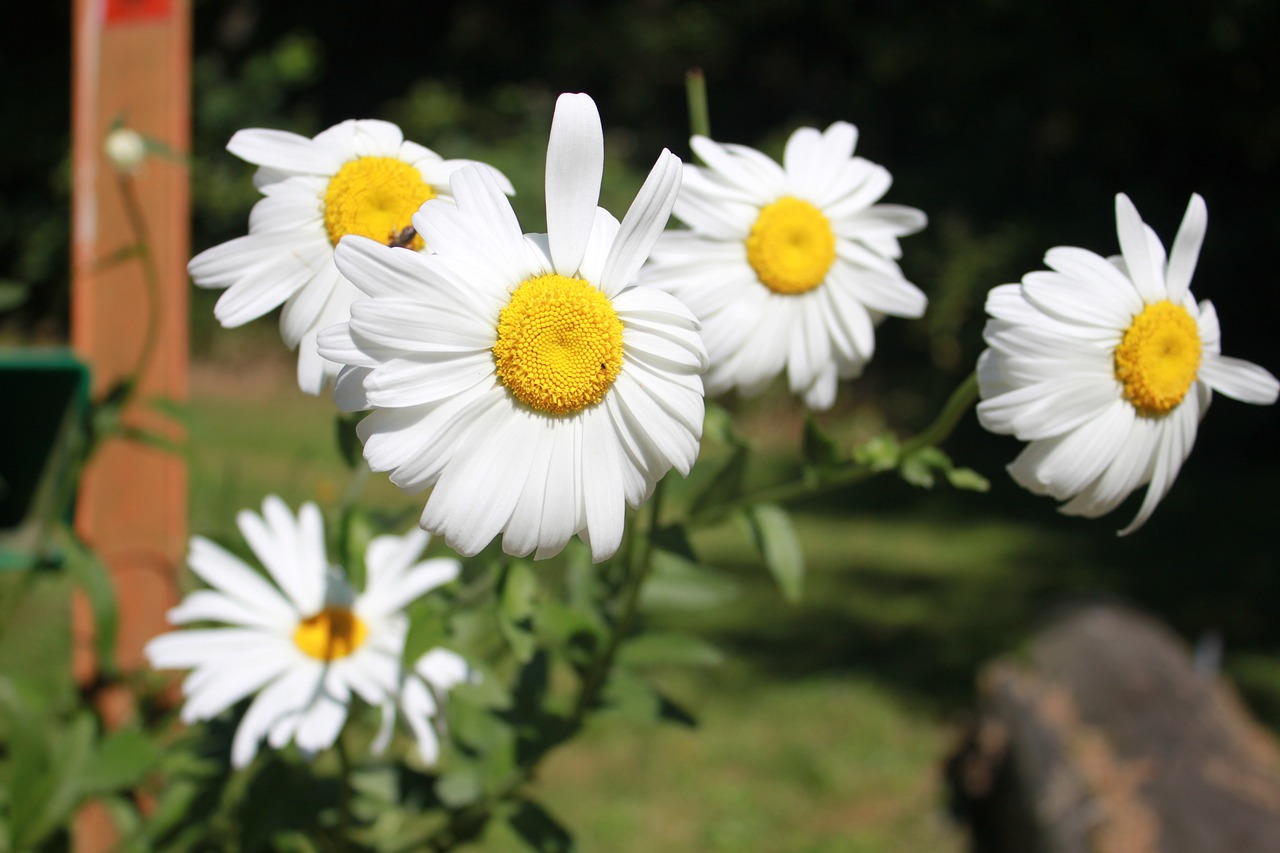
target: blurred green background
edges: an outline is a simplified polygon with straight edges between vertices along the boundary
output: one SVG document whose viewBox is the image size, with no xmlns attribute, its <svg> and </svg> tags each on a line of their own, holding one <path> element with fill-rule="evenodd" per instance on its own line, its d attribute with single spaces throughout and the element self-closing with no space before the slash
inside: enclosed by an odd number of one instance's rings
<svg viewBox="0 0 1280 853">
<path fill-rule="evenodd" d="M 931 296 L 926 319 L 882 325 L 877 362 L 820 421 L 849 444 L 887 427 L 909 432 L 923 425 L 981 352 L 982 300 L 990 286 L 1020 278 L 1055 244 L 1115 253 L 1113 194 L 1124 190 L 1168 245 L 1193 190 L 1206 196 L 1211 222 L 1193 289 L 1218 307 L 1226 352 L 1280 370 L 1280 294 L 1270 253 L 1279 236 L 1280 7 L 1256 0 L 1184 4 L 1085 2 L 1073 4 L 804 1 L 347 3 L 195 2 L 193 252 L 242 233 L 254 199 L 250 168 L 222 150 L 235 129 L 264 125 L 310 134 L 349 117 L 385 117 L 440 154 L 490 160 L 514 180 L 522 224 L 540 230 L 542 159 L 555 94 L 586 90 L 600 105 L 609 149 L 604 204 L 619 215 L 662 146 L 688 156 L 683 73 L 698 66 L 707 74 L 713 135 L 776 153 L 794 126 L 848 120 L 860 127 L 858 153 L 889 168 L 896 181 L 886 200 L 925 209 L 931 226 L 905 242 L 904 271 Z M 1172 492 L 1142 532 L 1117 540 L 1137 502 L 1098 522 L 1057 517 L 1052 502 L 1023 494 L 1001 471 L 1020 445 L 984 434 L 969 417 L 947 446 L 953 457 L 992 478 L 988 496 L 921 490 L 887 479 L 800 509 L 812 576 L 802 605 L 785 606 L 731 525 L 697 541 L 704 558 L 743 580 L 744 593 L 710 612 L 665 618 L 707 633 L 730 653 L 730 663 L 704 674 L 671 673 L 670 689 L 706 723 L 698 732 L 606 725 L 550 763 L 545 802 L 579 832 L 585 849 L 960 850 L 960 837 L 944 818 L 938 767 L 969 701 L 975 668 L 989 656 L 1015 649 L 1046 611 L 1073 596 L 1118 596 L 1158 613 L 1191 641 L 1211 630 L 1224 638 L 1226 668 L 1267 723 L 1280 726 L 1280 640 L 1275 441 L 1280 413 L 1218 399 Z M 212 320 L 213 293 L 193 292 L 192 526 L 203 533 L 227 532 L 235 509 L 258 504 L 264 491 L 333 500 L 346 481 L 332 444 L 331 405 L 298 394 L 271 320 L 224 332 Z M 21 294 L 0 317 L 0 342 L 37 342 L 65 337 L 68 225 L 69 7 L 19 4 L 0 30 L 0 293 Z M 760 446 L 777 449 L 776 475 L 785 469 L 801 423 L 784 393 L 737 407 Z M 365 494 L 376 503 L 407 505 L 377 476 Z"/>
</svg>

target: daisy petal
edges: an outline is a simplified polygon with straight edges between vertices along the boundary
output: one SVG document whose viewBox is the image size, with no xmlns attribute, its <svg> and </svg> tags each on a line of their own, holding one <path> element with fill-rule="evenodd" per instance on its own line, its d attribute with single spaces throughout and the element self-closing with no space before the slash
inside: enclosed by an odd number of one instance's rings
<svg viewBox="0 0 1280 853">
<path fill-rule="evenodd" d="M 594 101 L 586 94 L 562 94 L 557 101 L 548 144 L 546 176 L 546 218 L 552 258 L 556 273 L 572 278 L 577 272 L 587 245 L 599 195 L 604 156 L 603 135 L 599 114 Z"/>
<path fill-rule="evenodd" d="M 606 296 L 613 296 L 631 281 L 644 262 L 657 239 L 666 226 L 673 205 L 679 191 L 682 165 L 678 157 L 664 149 L 622 221 L 619 231 L 604 267 L 599 285 Z"/>
<path fill-rule="evenodd" d="M 1179 305 L 1187 294 L 1207 228 L 1207 209 L 1203 199 L 1199 194 L 1193 194 L 1187 208 L 1171 249 L 1165 280 L 1169 300 Z"/>
<path fill-rule="evenodd" d="M 1214 391 L 1243 402 L 1261 405 L 1270 405 L 1276 402 L 1280 387 L 1275 376 L 1260 366 L 1244 360 L 1220 355 L 1203 358 L 1199 370 L 1199 378 L 1209 385 Z"/>
<path fill-rule="evenodd" d="M 338 150 L 324 145 L 318 145 L 312 140 L 286 131 L 267 129 L 249 129 L 236 132 L 226 147 L 228 151 L 247 162 L 292 174 L 332 175 L 341 167 L 343 160 Z"/>
</svg>

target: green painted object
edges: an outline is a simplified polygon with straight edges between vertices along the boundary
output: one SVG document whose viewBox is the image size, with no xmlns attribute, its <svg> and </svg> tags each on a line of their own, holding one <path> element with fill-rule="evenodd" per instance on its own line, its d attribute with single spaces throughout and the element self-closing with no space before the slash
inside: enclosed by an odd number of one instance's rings
<svg viewBox="0 0 1280 853">
<path fill-rule="evenodd" d="M 69 519 L 74 503 L 75 483 L 68 480 L 85 439 L 85 426 L 89 408 L 89 368 L 67 349 L 34 349 L 0 349 L 0 570 L 27 570 L 60 561 L 46 535 L 50 521 L 60 517 Z"/>
</svg>

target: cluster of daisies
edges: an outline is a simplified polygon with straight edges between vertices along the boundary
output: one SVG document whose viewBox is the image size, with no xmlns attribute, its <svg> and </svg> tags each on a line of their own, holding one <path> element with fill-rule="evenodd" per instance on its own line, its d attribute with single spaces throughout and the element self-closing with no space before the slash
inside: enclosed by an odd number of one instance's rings
<svg viewBox="0 0 1280 853">
<path fill-rule="evenodd" d="M 264 196 L 252 210 L 248 235 L 202 252 L 188 266 L 196 285 L 225 289 L 214 312 L 225 326 L 238 326 L 281 306 L 281 335 L 298 353 L 298 385 L 318 394 L 331 382 L 340 409 L 371 412 L 357 427 L 367 462 L 409 494 L 430 490 L 420 524 L 462 555 L 474 555 L 500 534 L 507 554 L 549 558 L 578 534 L 599 562 L 619 549 L 626 506 L 638 507 L 671 468 L 687 474 L 698 453 L 706 394 L 757 394 L 784 372 L 790 390 L 814 410 L 832 407 L 841 381 L 858 376 L 875 353 L 875 325 L 886 317 L 922 316 L 927 298 L 901 271 L 899 239 L 923 229 L 927 217 L 915 208 L 879 203 L 892 183 L 887 169 L 854 155 L 858 131 L 846 122 L 792 133 L 780 164 L 752 148 L 693 137 L 694 166 L 663 150 L 622 221 L 598 206 L 604 150 L 600 115 L 588 95 L 566 93 L 557 102 L 546 156 L 546 234 L 523 234 L 508 200 L 512 184 L 490 165 L 442 158 L 383 121 L 347 121 L 309 139 L 281 131 L 248 130 L 235 134 L 228 149 L 259 168 L 254 181 Z M 1206 228 L 1205 203 L 1195 195 L 1169 254 L 1123 194 L 1115 205 L 1121 256 L 1109 259 L 1080 248 L 1053 248 L 1045 270 L 991 290 L 979 378 L 982 425 L 1028 443 L 1009 471 L 1024 488 L 1065 501 L 1063 512 L 1091 516 L 1106 514 L 1143 485 L 1149 488 L 1129 532 L 1144 523 L 1176 477 L 1213 391 L 1261 405 L 1277 400 L 1277 379 L 1256 365 L 1223 356 L 1214 308 L 1193 299 L 1188 287 Z M 224 621 L 237 627 L 168 634 L 150 646 L 157 667 L 195 667 L 186 684 L 188 719 L 205 719 L 258 690 L 236 734 L 235 758 L 243 764 L 261 739 L 311 750 L 333 743 L 351 693 L 409 720 L 425 758 L 434 754 L 434 695 L 468 676 L 465 662 L 441 649 L 402 673 L 403 605 L 456 572 L 456 564 L 412 563 L 426 540 L 417 535 L 377 541 L 368 554 L 369 586 L 357 597 L 324 561 L 314 507 L 304 507 L 296 522 L 271 499 L 262 516 L 242 515 L 240 527 L 280 590 L 210 543 L 195 539 L 190 564 L 216 591 L 196 592 L 172 613 L 175 622 Z M 672 213 L 687 227 L 665 231 Z"/>
</svg>

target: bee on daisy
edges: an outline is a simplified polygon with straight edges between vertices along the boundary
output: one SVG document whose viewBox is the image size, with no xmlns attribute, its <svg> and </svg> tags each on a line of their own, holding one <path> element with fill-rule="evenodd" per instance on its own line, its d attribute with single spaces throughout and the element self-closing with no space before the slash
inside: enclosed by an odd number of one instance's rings
<svg viewBox="0 0 1280 853">
<path fill-rule="evenodd" d="M 1222 355 L 1218 317 L 1210 301 L 1196 302 L 1189 288 L 1207 226 L 1207 210 L 1202 197 L 1193 194 L 1168 256 L 1158 236 L 1145 224 L 1127 195 L 1119 194 L 1115 206 L 1121 256 L 1108 259 L 1082 248 L 1052 248 L 1044 258 L 1049 270 L 1029 273 L 1018 283 L 993 288 L 987 299 L 986 349 L 978 361 L 979 420 L 991 432 L 1013 435 L 1029 444 L 1008 468 L 1015 481 L 1030 491 L 1064 501 L 1060 512 L 1096 518 L 1115 509 L 1133 490 L 1148 487 L 1135 517 L 1120 533 L 1129 534 L 1143 525 L 1169 490 L 1194 443 L 1198 427 L 1214 391 L 1243 402 L 1265 405 L 1275 403 L 1280 385 L 1271 373 L 1252 363 Z"/>
<path fill-rule="evenodd" d="M 501 532 L 503 550 L 513 555 L 553 556 L 577 533 L 588 543 L 597 562 L 615 553 L 622 538 L 625 505 L 639 506 L 670 468 L 687 474 L 697 456 L 704 412 L 701 375 L 707 359 L 694 315 L 670 294 L 632 282 L 668 219 L 681 179 L 679 159 L 664 150 L 621 223 L 597 205 L 603 168 L 603 133 L 595 103 L 586 95 L 565 94 L 556 103 L 547 154 L 546 203 L 548 234 L 523 234 L 501 186 L 489 171 L 464 167 L 450 180 L 454 205 L 430 200 L 412 221 L 434 251 L 410 254 L 355 235 L 343 240 L 337 250 L 338 267 L 367 297 L 352 305 L 350 322 L 321 332 L 320 353 L 346 366 L 338 378 L 334 400 L 347 410 L 373 409 L 357 428 L 368 463 L 408 493 L 431 489 L 420 523 L 464 555 L 474 555 Z"/>
<path fill-rule="evenodd" d="M 641 282 L 668 291 L 688 305 L 700 321 L 711 364 L 704 378 L 709 396 L 735 389 L 747 395 L 757 394 L 785 370 L 790 390 L 814 410 L 833 406 L 839 380 L 858 377 L 875 352 L 875 324 L 885 316 L 920 318 L 926 308 L 926 296 L 906 279 L 896 260 L 902 255 L 898 238 L 920 231 L 927 221 L 923 212 L 909 207 L 877 203 L 892 184 L 888 170 L 853 154 L 858 132 L 852 124 L 838 122 L 821 132 L 813 128 L 798 128 L 788 140 L 781 165 L 755 149 L 694 136 L 689 144 L 705 166 L 685 164 L 683 185 L 673 213 L 689 230 L 665 233 L 642 274 Z"/>
<path fill-rule="evenodd" d="M 424 251 L 424 240 L 412 230 L 411 217 L 428 199 L 452 199 L 449 178 L 463 166 L 478 165 L 508 194 L 515 193 L 508 180 L 494 168 L 468 160 L 446 160 L 427 148 L 405 139 L 396 124 L 375 120 L 347 120 L 310 138 L 281 130 L 249 129 L 238 131 L 226 146 L 231 153 L 259 167 L 253 180 L 263 197 L 251 211 L 248 234 L 201 252 L 189 261 L 188 271 L 197 287 L 226 289 L 215 306 L 215 316 L 224 327 L 238 327 L 283 305 L 279 328 L 286 345 L 298 351 L 297 380 L 302 391 L 319 395 L 340 367 L 318 356 L 315 339 L 320 328 L 348 319 L 350 305 L 360 292 L 344 279 L 333 262 L 334 249 L 345 235 L 358 235 L 389 245 Z"/>
<path fill-rule="evenodd" d="M 422 595 L 458 577 L 460 563 L 449 558 L 419 559 L 430 537 L 422 530 L 373 538 L 366 551 L 366 587 L 358 593 L 326 558 L 322 516 L 314 503 L 303 504 L 296 517 L 278 497 L 265 498 L 261 514 L 246 510 L 237 516 L 238 529 L 266 571 L 266 576 L 214 543 L 199 536 L 192 538 L 188 559 L 191 570 L 212 588 L 191 592 L 168 615 L 172 624 L 214 623 L 216 627 L 185 628 L 150 640 L 144 652 L 156 669 L 191 669 L 183 684 L 182 720 L 188 724 L 214 718 L 252 694 L 232 741 L 232 764 L 240 768 L 250 764 L 263 740 L 276 750 L 291 742 L 310 754 L 331 747 L 345 724 L 353 694 L 372 706 L 386 709 L 399 700 L 402 680 L 401 661 L 408 625 L 405 608 Z M 418 666 L 413 677 L 445 690 L 465 677 L 466 663 L 451 652 L 440 650 L 433 667 Z M 411 707 L 418 716 L 438 714 L 437 707 L 419 702 Z M 409 718 L 421 745 L 423 719 Z M 437 749 L 430 743 L 419 751 L 435 756 Z"/>
</svg>

